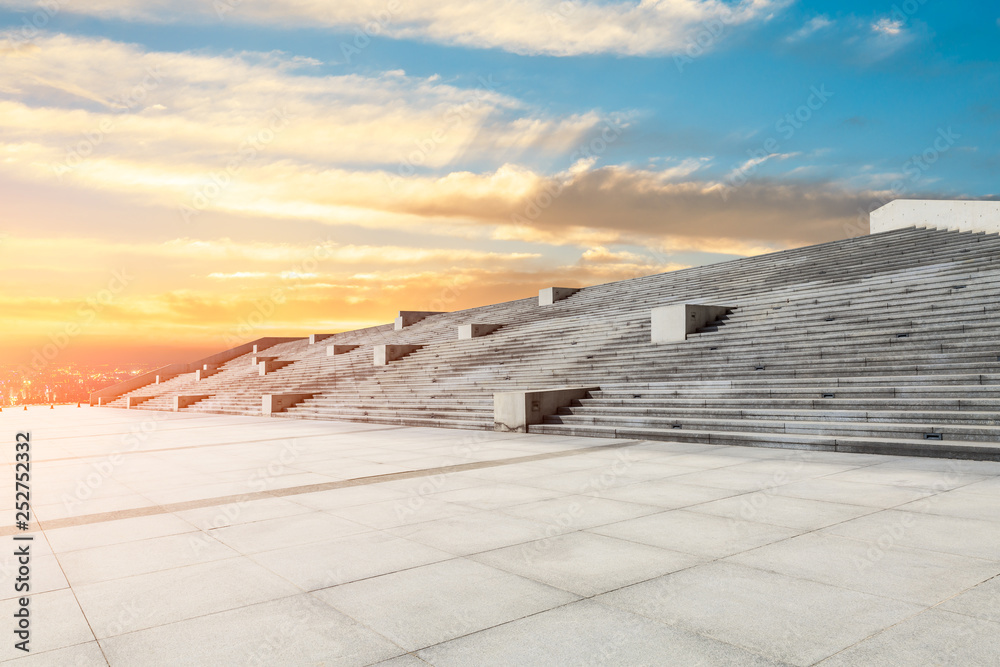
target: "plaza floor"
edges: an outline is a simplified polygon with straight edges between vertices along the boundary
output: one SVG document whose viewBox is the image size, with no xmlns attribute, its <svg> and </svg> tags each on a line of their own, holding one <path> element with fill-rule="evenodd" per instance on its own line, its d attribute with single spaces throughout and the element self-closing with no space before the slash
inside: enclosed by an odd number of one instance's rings
<svg viewBox="0 0 1000 667">
<path fill-rule="evenodd" d="M 73 406 L 0 412 L 1 441 L 0 528 L 0 660 L 22 665 L 381 665 L 385 667 L 566 665 L 998 665 L 1000 653 L 1000 463 L 368 425 L 357 423 L 147 412 Z M 31 535 L 30 654 L 15 649 L 15 535 Z M 16 432 L 31 431 L 31 531 L 14 527 L 14 459 Z"/>
</svg>

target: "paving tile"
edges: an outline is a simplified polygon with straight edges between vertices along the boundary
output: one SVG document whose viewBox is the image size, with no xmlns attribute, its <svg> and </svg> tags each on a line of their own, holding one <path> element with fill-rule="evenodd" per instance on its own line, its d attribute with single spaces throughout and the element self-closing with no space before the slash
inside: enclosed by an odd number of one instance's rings
<svg viewBox="0 0 1000 667">
<path fill-rule="evenodd" d="M 781 664 L 754 654 L 744 649 L 675 627 L 671 627 L 631 613 L 584 600 L 420 650 L 417 655 L 436 667 L 508 667 L 512 665 L 530 665 L 534 667 L 563 667 L 569 665 L 602 665 L 660 667 L 719 666 L 758 667 Z"/>
<path fill-rule="evenodd" d="M 472 514 L 464 515 L 389 529 L 388 532 L 409 539 L 458 555 L 465 555 L 544 538 L 546 534 L 546 524 L 535 521 L 513 517 L 497 512 L 485 511 Z"/>
<path fill-rule="evenodd" d="M 933 495 L 898 507 L 899 510 L 982 520 L 985 521 L 1000 522 L 1000 494 L 995 496 L 970 493 L 961 489 Z"/>
<path fill-rule="evenodd" d="M 687 484 L 668 479 L 643 482 L 618 488 L 607 489 L 593 494 L 598 497 L 651 505 L 672 509 L 699 504 L 713 500 L 742 494 L 742 491 Z"/>
<path fill-rule="evenodd" d="M 995 496 L 1000 495 L 1000 477 L 990 477 L 990 478 L 961 487 L 963 492 Z"/>
<path fill-rule="evenodd" d="M 930 609 L 885 630 L 819 663 L 817 667 L 853 667 L 860 664 L 869 667 L 910 667 L 916 665 L 948 665 L 956 667 L 986 667 L 998 664 L 1000 653 L 1000 624 L 935 609 Z"/>
<path fill-rule="evenodd" d="M 836 502 L 881 508 L 889 508 L 932 495 L 937 492 L 930 489 L 848 481 L 823 478 L 791 483 L 772 489 L 773 494 L 829 502 Z"/>
<path fill-rule="evenodd" d="M 561 533 L 620 521 L 663 511 L 662 507 L 606 499 L 592 496 L 569 495 L 555 498 L 508 507 L 502 510 L 505 514 L 538 521 L 545 524 L 549 529 L 557 528 Z"/>
<path fill-rule="evenodd" d="M 874 548 L 869 543 L 825 533 L 806 534 L 729 557 L 727 561 L 860 591 L 924 605 L 934 605 L 1000 573 L 1000 562 L 898 546 L 888 549 Z"/>
<path fill-rule="evenodd" d="M 578 599 L 572 594 L 465 559 L 460 558 L 317 591 L 314 595 L 381 634 L 405 649 L 411 651 L 536 613 Z"/>
<path fill-rule="evenodd" d="M 398 499 L 407 497 L 405 492 L 389 488 L 387 484 L 366 484 L 362 485 L 296 495 L 286 497 L 288 501 L 299 505 L 318 510 L 333 510 L 360 505 Z"/>
<path fill-rule="evenodd" d="M 193 532 L 196 530 L 192 525 L 180 518 L 171 514 L 159 514 L 148 516 L 122 519 L 46 530 L 45 533 L 52 550 L 56 553 L 121 543 L 169 535 Z"/>
<path fill-rule="evenodd" d="M 873 466 L 831 475 L 830 479 L 934 490 L 938 492 L 960 487 L 987 479 L 985 475 L 979 475 L 948 471 L 923 470 L 893 466 Z"/>
<path fill-rule="evenodd" d="M 875 508 L 782 496 L 764 491 L 760 491 L 709 502 L 687 508 L 688 511 L 715 515 L 728 518 L 760 522 L 802 530 L 813 530 L 877 511 Z"/>
<path fill-rule="evenodd" d="M 583 596 L 591 596 L 705 562 L 703 558 L 637 543 L 584 532 L 576 532 L 474 555 L 470 559 Z"/>
<path fill-rule="evenodd" d="M 371 667 L 428 667 L 429 663 L 418 658 L 411 654 L 406 654 L 401 656 L 373 664 Z"/>
<path fill-rule="evenodd" d="M 437 500 L 427 496 L 401 497 L 393 500 L 328 510 L 330 514 L 373 528 L 382 529 L 405 526 L 423 522 L 477 513 L 479 510 L 469 506 Z"/>
<path fill-rule="evenodd" d="M 63 569 L 73 586 L 110 580 L 234 557 L 239 553 L 201 532 L 147 539 L 68 552 L 58 556 Z"/>
<path fill-rule="evenodd" d="M 291 517 L 285 517 L 229 526 L 213 530 L 209 532 L 212 537 L 242 553 L 248 554 L 306 544 L 367 531 L 368 527 L 322 512 L 314 512 Z"/>
<path fill-rule="evenodd" d="M 294 596 L 212 614 L 101 640 L 111 666 L 171 667 L 177 665 L 321 665 L 343 667 L 359 667 L 402 653 L 402 649 L 308 594 Z"/>
<path fill-rule="evenodd" d="M 643 479 L 631 477 L 626 473 L 618 470 L 626 470 L 627 466 L 616 467 L 609 464 L 600 467 L 542 476 L 522 480 L 521 484 L 558 491 L 568 494 L 580 494 L 624 486 L 644 481 Z"/>
<path fill-rule="evenodd" d="M 781 540 L 799 534 L 795 530 L 757 522 L 725 518 L 681 510 L 672 510 L 648 516 L 589 529 L 590 532 L 655 546 L 670 550 L 708 557 L 719 558 Z"/>
<path fill-rule="evenodd" d="M 452 554 L 386 533 L 378 532 L 369 532 L 328 541 L 268 551 L 253 555 L 253 560 L 305 590 L 315 590 L 453 558 Z"/>
<path fill-rule="evenodd" d="M 773 659 L 799 665 L 810 665 L 922 610 L 920 606 L 725 562 L 718 562 L 694 567 L 593 598 L 598 602 L 636 613 L 746 648 Z"/>
<path fill-rule="evenodd" d="M 94 641 L 94 637 L 72 591 L 68 588 L 44 593 L 32 594 L 28 605 L 30 640 L 28 647 L 31 653 L 42 653 Z M 14 647 L 14 615 L 20 608 L 17 597 L 0 601 L 0 615 L 5 621 L 4 640 L 0 645 L 0 662 L 29 656 Z"/>
<path fill-rule="evenodd" d="M 988 559 L 1000 559 L 1000 534 L 996 522 L 965 518 L 894 510 L 887 510 L 874 514 L 865 516 L 822 529 L 822 531 L 864 541 L 879 549 L 885 550 L 897 545 Z"/>
<path fill-rule="evenodd" d="M 265 499 L 240 501 L 176 512 L 175 514 L 203 531 L 226 526 L 291 516 L 308 512 L 309 508 L 282 498 L 263 498 Z"/>
<path fill-rule="evenodd" d="M 1000 624 L 1000 577 L 994 577 L 977 585 L 942 603 L 939 608 L 945 610 L 972 616 Z"/>
<path fill-rule="evenodd" d="M 68 588 L 68 584 L 59 563 L 54 555 L 36 552 L 34 542 L 29 549 L 30 559 L 28 563 L 31 591 L 33 595 L 55 590 Z M 13 542 L 10 538 L 5 538 L 4 551 L 0 559 L 0 599 L 20 598 L 22 594 L 15 589 L 16 579 L 21 576 L 20 571 L 21 564 L 15 554 L 18 543 Z"/>
<path fill-rule="evenodd" d="M 100 647 L 95 640 L 90 642 L 44 652 L 38 652 L 34 647 L 29 655 L 16 659 L 10 663 L 22 667 L 107 667 L 107 662 Z"/>
<path fill-rule="evenodd" d="M 740 466 L 730 466 L 730 467 L 710 469 L 677 476 L 670 479 L 679 483 L 700 486 L 706 486 L 743 492 L 771 489 L 793 481 L 772 473 L 762 472 L 746 472 L 739 470 Z"/>
<path fill-rule="evenodd" d="M 78 599 L 98 639 L 152 627 L 300 593 L 297 587 L 246 558 L 241 557 L 73 587 Z"/>
<path fill-rule="evenodd" d="M 561 496 L 566 494 L 558 491 L 508 483 L 491 483 L 478 486 L 430 494 L 428 498 L 459 504 L 482 510 L 498 509 Z"/>
</svg>

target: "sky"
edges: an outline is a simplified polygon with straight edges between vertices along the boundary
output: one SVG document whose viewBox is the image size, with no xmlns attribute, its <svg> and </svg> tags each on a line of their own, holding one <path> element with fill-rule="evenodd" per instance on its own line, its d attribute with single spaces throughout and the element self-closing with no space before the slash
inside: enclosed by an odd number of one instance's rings
<svg viewBox="0 0 1000 667">
<path fill-rule="evenodd" d="M 186 361 L 262 336 L 325 333 L 391 322 L 398 310 L 453 310 L 531 296 L 544 286 L 584 286 L 866 234 L 869 211 L 896 198 L 997 198 L 1000 169 L 1000 4 L 911 0 L 827 2 L 683 0 L 468 0 L 452 3 L 433 0 L 0 0 L 0 362 L 51 365 L 64 361 Z"/>
</svg>

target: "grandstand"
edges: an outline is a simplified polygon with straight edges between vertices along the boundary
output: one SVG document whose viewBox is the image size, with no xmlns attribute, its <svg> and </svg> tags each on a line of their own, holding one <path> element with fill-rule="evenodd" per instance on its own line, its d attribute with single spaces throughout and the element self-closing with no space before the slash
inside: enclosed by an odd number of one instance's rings
<svg viewBox="0 0 1000 667">
<path fill-rule="evenodd" d="M 551 401 L 521 428 L 533 433 L 1000 460 L 1000 235 L 912 225 L 912 210 L 901 228 L 879 219 L 877 234 L 578 289 L 542 290 L 540 296 L 447 313 L 403 312 L 395 324 L 304 338 L 261 339 L 199 362 L 166 368 L 93 394 L 91 403 L 140 410 L 170 410 L 486 430 L 507 428 L 496 395 L 573 387 L 568 399 Z M 653 310 L 683 304 L 718 307 L 719 316 L 677 341 L 657 338 Z"/>
</svg>

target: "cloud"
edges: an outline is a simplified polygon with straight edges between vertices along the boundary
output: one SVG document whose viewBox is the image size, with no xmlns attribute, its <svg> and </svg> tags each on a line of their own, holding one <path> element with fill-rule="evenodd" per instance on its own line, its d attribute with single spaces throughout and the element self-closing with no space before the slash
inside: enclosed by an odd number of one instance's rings
<svg viewBox="0 0 1000 667">
<path fill-rule="evenodd" d="M 787 41 L 795 42 L 803 40 L 820 31 L 835 24 L 826 15 L 819 15 L 812 18 L 808 21 L 798 30 L 787 37 Z"/>
<path fill-rule="evenodd" d="M 588 2 L 577 0 L 468 0 L 462 3 L 444 3 L 434 0 L 360 0 L 353 2 L 318 2 L 314 0 L 212 0 L 89 0 L 85 3 L 63 3 L 58 11 L 141 22 L 240 22 L 276 27 L 321 27 L 354 34 L 340 44 L 346 58 L 366 45 L 372 37 L 410 39 L 471 48 L 495 48 L 527 55 L 571 56 L 606 53 L 624 55 L 678 54 L 696 43 L 697 35 L 715 24 L 735 26 L 766 20 L 786 4 L 788 0 L 742 0 L 733 4 L 718 0 L 663 0 Z M 36 0 L 0 0 L 0 7 L 24 10 L 36 10 Z"/>
<path fill-rule="evenodd" d="M 476 160 L 565 151 L 601 121 L 595 111 L 556 117 L 529 109 L 520 101 L 501 92 L 502 83 L 486 76 L 472 88 L 460 88 L 431 77 L 410 77 L 394 72 L 370 75 L 319 75 L 313 61 L 270 52 L 215 55 L 146 51 L 135 45 L 63 35 L 42 35 L 34 41 L 35 51 L 15 57 L 0 57 L 0 89 L 6 93 L 0 112 L 4 120 L 0 139 L 9 144 L 21 142 L 43 143 L 63 154 L 56 159 L 68 166 L 92 156 L 111 155 L 136 158 L 153 154 L 164 160 L 213 163 L 244 162 L 259 155 L 320 164 L 355 165 L 392 165 L 407 172 L 459 163 L 469 154 Z"/>
</svg>

